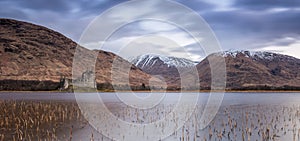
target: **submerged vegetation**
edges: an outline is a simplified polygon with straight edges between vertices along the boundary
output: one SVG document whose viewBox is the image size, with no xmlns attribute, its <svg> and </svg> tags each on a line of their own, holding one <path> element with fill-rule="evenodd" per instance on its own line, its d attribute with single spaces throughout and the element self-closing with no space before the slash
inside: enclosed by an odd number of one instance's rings
<svg viewBox="0 0 300 141">
<path fill-rule="evenodd" d="M 174 140 L 191 141 L 201 140 L 206 141 L 222 140 L 229 141 L 242 141 L 259 140 L 263 141 L 274 140 L 285 140 L 298 141 L 300 138 L 300 105 L 271 105 L 230 105 L 222 107 L 212 122 L 205 129 L 200 129 L 201 125 L 200 118 L 205 105 L 197 105 L 195 112 L 183 127 L 173 133 L 169 138 Z M 13 140 L 66 140 L 110 140 L 94 130 L 84 131 L 89 139 L 85 138 L 77 138 L 76 134 L 82 130 L 87 130 L 90 126 L 83 116 L 76 103 L 72 101 L 26 101 L 4 100 L 0 100 L 0 141 Z M 108 109 L 118 118 L 121 120 L 138 124 L 143 124 L 150 123 L 163 118 L 168 114 L 174 114 L 172 110 L 175 105 L 171 104 L 161 104 L 154 108 L 145 110 L 140 110 L 117 103 L 112 102 L 107 104 Z M 160 126 L 163 132 L 168 125 L 156 125 Z M 179 119 L 167 119 L 171 122 Z M 119 127 L 114 125 L 112 129 Z M 187 107 L 180 107 L 186 109 L 190 109 Z M 104 116 L 100 118 L 108 118 Z"/>
</svg>

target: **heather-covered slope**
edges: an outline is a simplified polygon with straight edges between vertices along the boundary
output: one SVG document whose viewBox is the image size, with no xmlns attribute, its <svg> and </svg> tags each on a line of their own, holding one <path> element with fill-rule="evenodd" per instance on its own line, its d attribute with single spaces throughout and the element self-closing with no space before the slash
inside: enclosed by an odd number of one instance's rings
<svg viewBox="0 0 300 141">
<path fill-rule="evenodd" d="M 8 19 L 0 19 L 0 54 L 1 58 L 0 63 L 0 90 L 53 90 L 58 89 L 60 78 L 64 77 L 71 80 L 72 72 L 73 57 L 77 46 L 77 44 L 63 35 L 50 29 L 29 23 Z M 102 51 L 91 51 L 79 46 L 78 49 L 79 53 L 85 56 L 79 63 L 83 65 L 92 58 L 93 52 L 98 52 L 98 56 L 95 69 L 98 86 L 107 88 L 111 88 L 111 69 L 112 63 L 115 58 L 130 66 L 130 85 L 137 88 L 144 84 L 147 85 L 151 76 L 143 72 L 123 59 L 112 53 Z M 129 74 L 123 73 L 117 76 L 120 78 L 124 78 L 123 76 Z M 82 67 L 77 69 L 84 72 L 86 68 Z M 120 82 L 120 86 L 124 84 Z"/>
<path fill-rule="evenodd" d="M 300 59 L 295 58 L 290 56 L 273 53 L 265 52 L 233 51 L 235 52 L 230 52 L 216 53 L 207 57 L 224 57 L 226 63 L 227 89 L 244 90 L 254 89 L 261 90 L 277 89 L 284 90 L 300 89 L 300 72 L 299 74 L 300 66 Z M 209 62 L 207 58 L 197 65 L 202 86 L 209 87 L 210 83 L 210 71 Z"/>
</svg>

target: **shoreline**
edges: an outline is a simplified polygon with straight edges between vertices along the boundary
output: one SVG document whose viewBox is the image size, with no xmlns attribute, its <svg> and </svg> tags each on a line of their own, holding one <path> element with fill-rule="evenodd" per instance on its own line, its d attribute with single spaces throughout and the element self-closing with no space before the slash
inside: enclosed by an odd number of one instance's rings
<svg viewBox="0 0 300 141">
<path fill-rule="evenodd" d="M 116 92 L 127 93 L 132 92 L 149 93 L 149 92 L 156 93 L 165 93 L 163 92 L 170 93 L 178 93 L 182 92 L 191 93 L 197 93 L 195 92 L 203 93 L 216 92 L 216 93 L 220 92 L 229 93 L 269 93 L 273 92 L 280 93 L 300 93 L 300 90 L 223 90 L 225 91 L 219 90 L 195 90 L 187 91 L 183 90 L 183 91 L 178 90 L 174 91 L 138 91 L 112 91 L 114 90 L 108 91 L 102 91 L 98 90 L 97 92 L 102 93 L 112 93 Z M 37 92 L 44 93 L 76 93 L 73 91 L 61 91 L 56 90 L 52 91 L 0 91 L 0 93 L 7 93 L 11 92 L 16 93 L 39 93 Z M 76 92 L 79 93 L 94 93 L 90 91 L 86 91 L 88 92 Z"/>
</svg>

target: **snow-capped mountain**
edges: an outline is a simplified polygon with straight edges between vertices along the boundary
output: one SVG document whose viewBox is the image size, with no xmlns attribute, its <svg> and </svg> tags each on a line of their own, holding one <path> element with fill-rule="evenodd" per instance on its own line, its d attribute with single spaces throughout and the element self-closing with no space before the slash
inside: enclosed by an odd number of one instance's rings
<svg viewBox="0 0 300 141">
<path fill-rule="evenodd" d="M 240 51 L 226 51 L 209 55 L 196 66 L 200 82 L 201 89 L 210 89 L 211 81 L 211 68 L 209 60 L 225 59 L 226 67 L 226 88 L 230 90 L 248 90 L 252 89 L 257 90 L 271 90 L 269 89 L 287 90 L 300 89 L 300 59 L 291 56 L 269 52 Z M 144 55 L 132 60 L 132 63 L 147 73 L 153 75 L 159 75 L 163 77 L 169 86 L 177 88 L 181 87 L 181 78 L 179 74 L 180 68 L 190 69 L 189 66 L 193 66 L 194 62 L 179 58 L 171 57 L 166 57 L 154 55 Z M 219 63 L 218 61 L 214 63 Z"/>
<path fill-rule="evenodd" d="M 226 51 L 219 53 L 216 54 L 223 56 L 224 57 L 231 57 L 235 58 L 239 55 L 245 56 L 246 57 L 251 58 L 255 60 L 270 60 L 270 61 L 274 59 L 278 59 L 281 58 L 292 60 L 296 59 L 296 58 L 286 55 L 279 54 L 270 52 L 258 51 L 246 51 L 243 50 L 239 51 Z"/>
<path fill-rule="evenodd" d="M 162 63 L 168 66 L 169 67 L 190 67 L 195 66 L 195 62 L 192 61 L 184 58 L 171 57 L 159 55 L 152 54 L 148 54 L 146 55 L 142 55 L 135 58 L 131 60 L 131 64 L 132 63 L 136 66 L 140 67 L 142 70 L 144 67 L 148 67 L 156 65 L 157 63 L 161 64 Z"/>
<path fill-rule="evenodd" d="M 196 66 L 196 62 L 183 58 L 171 57 L 159 55 L 149 54 L 145 55 L 142 55 L 135 58 L 130 61 L 133 64 L 145 72 L 152 75 L 158 75 L 164 78 L 168 84 L 173 84 L 175 80 L 179 79 L 179 71 L 182 71 L 191 67 Z"/>
<path fill-rule="evenodd" d="M 208 57 L 211 60 L 219 58 L 224 57 L 226 65 L 226 69 L 227 89 L 236 89 L 240 90 L 249 89 L 258 89 L 256 90 L 264 89 L 262 90 L 271 89 L 296 89 L 300 88 L 300 72 L 299 74 L 300 66 L 300 59 L 291 56 L 268 52 L 237 51 L 224 51 L 226 52 L 215 53 L 210 55 L 199 63 L 197 67 L 200 79 L 202 80 L 201 85 L 203 87 L 209 87 L 211 78 L 210 69 L 210 63 Z"/>
</svg>

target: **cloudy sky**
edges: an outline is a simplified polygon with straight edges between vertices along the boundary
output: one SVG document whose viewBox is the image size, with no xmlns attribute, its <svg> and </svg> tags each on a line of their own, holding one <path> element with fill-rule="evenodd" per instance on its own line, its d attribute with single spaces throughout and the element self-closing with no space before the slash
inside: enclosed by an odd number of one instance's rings
<svg viewBox="0 0 300 141">
<path fill-rule="evenodd" d="M 219 41 L 222 50 L 241 50 L 264 51 L 270 51 L 294 56 L 300 58 L 300 0 L 177 0 L 175 1 L 193 10 L 202 17 L 209 25 Z M 103 41 L 80 42 L 81 37 L 93 20 L 104 12 L 120 4 L 124 4 L 124 0 L 79 0 L 75 1 L 67 0 L 0 0 L 0 17 L 5 18 L 11 18 L 35 23 L 58 31 L 77 42 L 79 42 L 84 46 L 93 49 L 99 49 L 99 43 L 103 43 Z M 185 30 L 164 21 L 150 20 L 136 21 L 123 26 L 114 32 L 106 41 L 102 49 L 114 52 L 126 58 L 146 53 L 158 53 L 186 58 L 198 61 L 205 57 L 205 53 L 200 45 Z M 157 13 L 169 13 L 167 19 L 183 20 L 186 25 L 201 26 L 196 24 L 188 15 L 175 8 L 168 7 L 160 2 L 163 0 L 151 0 L 142 4 L 124 7 L 120 6 L 112 11 L 105 13 L 108 19 L 117 21 L 129 17 L 146 15 L 154 11 Z M 101 26 L 110 28 L 110 22 L 103 21 Z M 98 38 L 91 33 L 90 38 Z M 191 30 L 196 29 L 199 31 L 199 28 L 191 28 Z M 103 31 L 93 31 L 98 33 Z"/>
</svg>

